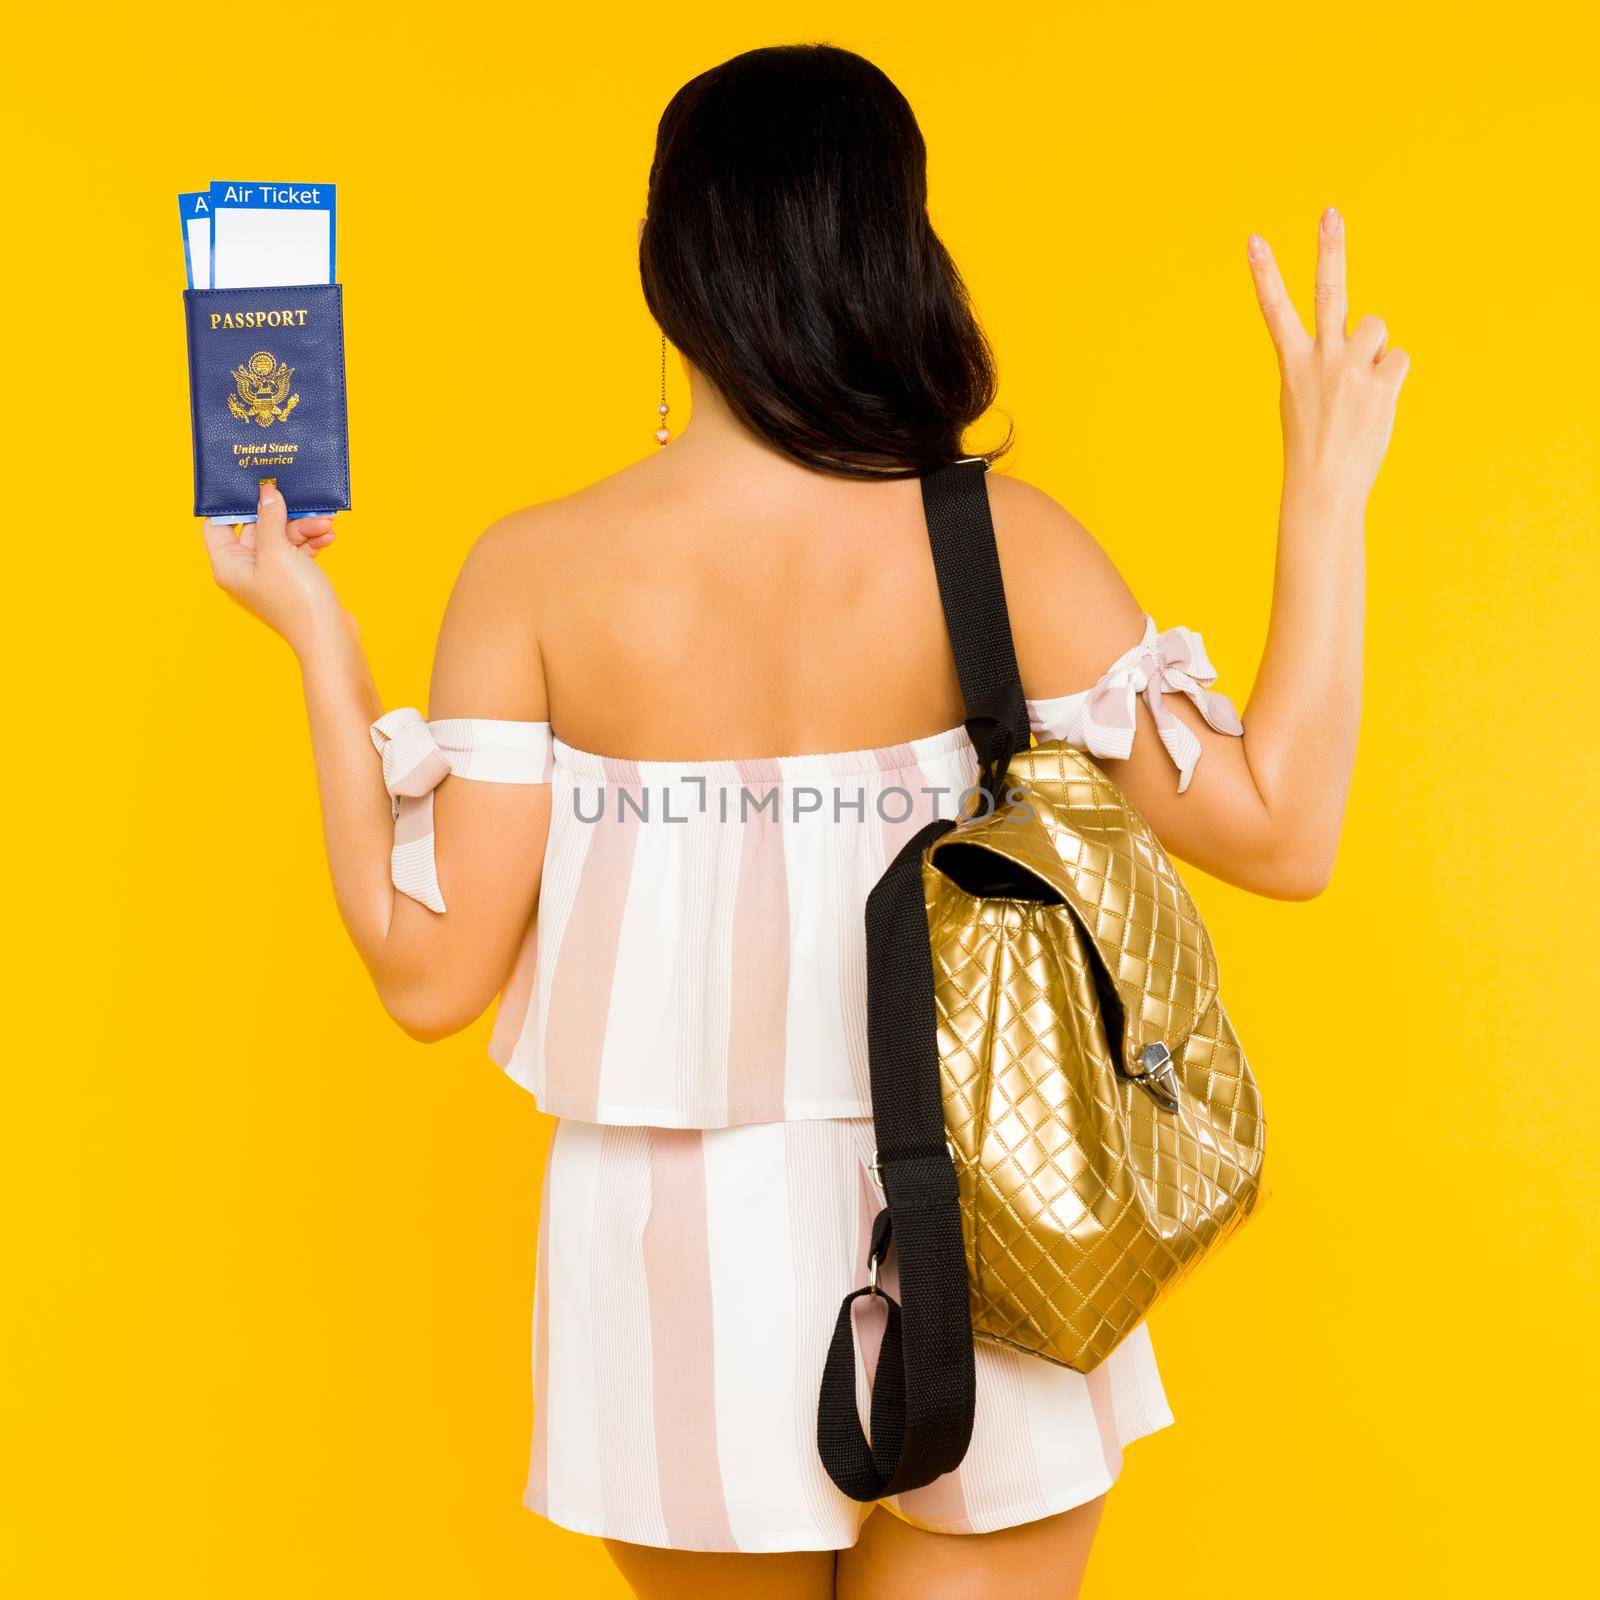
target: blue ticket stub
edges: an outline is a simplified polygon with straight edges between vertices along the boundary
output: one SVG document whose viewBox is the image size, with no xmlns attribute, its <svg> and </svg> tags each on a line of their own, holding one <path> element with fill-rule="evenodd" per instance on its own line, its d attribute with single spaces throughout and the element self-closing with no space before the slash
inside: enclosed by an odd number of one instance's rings
<svg viewBox="0 0 1600 1600">
<path fill-rule="evenodd" d="M 210 287 L 210 199 L 208 190 L 180 193 L 178 197 L 187 285 L 189 289 Z"/>
</svg>

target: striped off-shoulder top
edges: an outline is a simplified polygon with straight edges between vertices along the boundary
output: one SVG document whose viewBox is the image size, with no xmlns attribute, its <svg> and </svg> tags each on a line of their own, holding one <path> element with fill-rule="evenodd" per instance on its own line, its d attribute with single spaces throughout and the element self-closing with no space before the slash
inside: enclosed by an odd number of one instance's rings
<svg viewBox="0 0 1600 1600">
<path fill-rule="evenodd" d="M 392 867 L 396 888 L 437 912 L 446 910 L 433 860 L 432 792 L 443 779 L 552 785 L 552 813 L 537 912 L 500 999 L 490 1047 L 491 1056 L 551 1114 L 592 1122 L 705 1128 L 752 1122 L 870 1116 L 863 918 L 867 895 L 905 839 L 935 817 L 953 817 L 978 772 L 975 751 L 963 727 L 878 749 L 740 760 L 644 761 L 592 754 L 563 743 L 549 724 L 476 719 L 426 720 L 414 709 L 390 711 L 371 727 L 396 815 Z M 1200 741 L 1164 701 L 1169 692 L 1187 696 L 1214 730 L 1237 735 L 1244 731 L 1196 632 L 1179 626 L 1161 633 L 1147 616 L 1144 636 L 1086 691 L 1028 703 L 1034 732 L 1109 758 L 1127 758 L 1133 746 L 1138 698 L 1145 699 L 1184 790 L 1200 756 Z"/>
</svg>

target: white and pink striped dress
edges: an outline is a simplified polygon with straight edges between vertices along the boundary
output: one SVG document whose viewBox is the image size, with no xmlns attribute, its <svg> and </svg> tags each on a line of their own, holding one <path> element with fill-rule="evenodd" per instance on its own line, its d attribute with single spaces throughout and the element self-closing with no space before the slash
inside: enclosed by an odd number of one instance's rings
<svg viewBox="0 0 1600 1600">
<path fill-rule="evenodd" d="M 863 913 L 867 894 L 907 836 L 936 816 L 953 816 L 978 769 L 963 728 L 881 749 L 739 761 L 633 761 L 575 750 L 544 725 L 462 718 L 430 723 L 403 709 L 372 726 L 396 812 L 395 884 L 427 906 L 445 909 L 433 863 L 432 790 L 445 778 L 552 785 L 552 812 L 537 914 L 500 1001 L 490 1053 L 560 1121 L 543 1183 L 534 1333 L 535 1429 L 525 1503 L 565 1527 L 623 1541 L 694 1550 L 776 1551 L 850 1546 L 867 1512 L 827 1479 L 814 1444 L 817 1389 L 833 1318 L 842 1294 L 864 1282 L 869 1225 L 882 1202 L 868 1169 L 873 1151 L 866 1037 Z M 946 1532 L 984 1532 L 1050 1515 L 1103 1494 L 1118 1473 L 1123 1446 L 1172 1420 L 1142 1327 L 1088 1377 L 980 1341 L 974 1444 L 957 1472 L 890 1503 L 909 1522 Z M 1144 636 L 1087 691 L 1028 703 L 1034 730 L 1112 759 L 1130 754 L 1141 696 L 1186 788 L 1201 746 L 1163 697 L 1183 692 L 1218 732 L 1243 731 L 1195 632 L 1146 623 Z M 861 1313 L 863 1404 L 877 1316 Z"/>
</svg>

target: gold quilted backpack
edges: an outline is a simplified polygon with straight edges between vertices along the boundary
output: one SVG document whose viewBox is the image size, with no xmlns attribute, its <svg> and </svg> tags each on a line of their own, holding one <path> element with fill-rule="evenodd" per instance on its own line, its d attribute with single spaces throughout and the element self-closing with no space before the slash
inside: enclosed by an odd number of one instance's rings
<svg viewBox="0 0 1600 1600">
<path fill-rule="evenodd" d="M 923 1485 L 960 1464 L 970 1438 L 974 1398 L 973 1337 L 995 1340 L 1084 1373 L 1104 1359 L 1172 1287 L 1249 1216 L 1262 1195 L 1264 1125 L 1259 1093 L 1220 998 L 1215 953 L 1198 911 L 1162 846 L 1114 782 L 1080 749 L 1032 739 L 1013 649 L 981 458 L 966 458 L 921 479 L 930 543 L 981 777 L 958 820 L 932 823 L 907 842 L 867 901 L 868 1007 L 877 1176 L 887 1200 L 873 1227 L 870 1286 L 845 1297 L 828 1354 L 819 1401 L 818 1444 L 826 1469 L 844 1492 L 864 1501 Z M 857 1414 L 852 1309 L 864 1295 L 879 1298 L 888 1314 L 872 1393 L 870 1441 Z M 900 1299 L 883 1292 L 878 1272 L 892 1239 Z"/>
</svg>

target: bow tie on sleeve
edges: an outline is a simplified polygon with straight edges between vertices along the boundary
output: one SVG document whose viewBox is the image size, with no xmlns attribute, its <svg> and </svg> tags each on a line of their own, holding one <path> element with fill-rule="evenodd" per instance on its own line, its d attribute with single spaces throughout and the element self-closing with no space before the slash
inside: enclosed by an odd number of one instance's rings
<svg viewBox="0 0 1600 1600">
<path fill-rule="evenodd" d="M 438 880 L 434 849 L 434 789 L 453 769 L 425 719 L 416 709 L 408 708 L 388 713 L 371 725 L 371 738 L 381 757 L 384 785 L 391 797 L 395 825 L 390 872 L 397 888 L 437 913 L 446 911 Z"/>
<path fill-rule="evenodd" d="M 1198 633 L 1180 625 L 1157 634 L 1153 618 L 1147 617 L 1144 639 L 1116 662 L 1088 692 L 1083 707 L 1085 741 L 1092 754 L 1125 760 L 1131 753 L 1136 725 L 1136 696 L 1143 695 L 1161 739 L 1179 773 L 1178 792 L 1186 791 L 1202 749 L 1197 735 L 1165 703 L 1167 692 L 1184 693 L 1214 731 L 1234 736 L 1243 735 L 1243 725 L 1230 698 L 1210 688 L 1218 676 Z"/>
<path fill-rule="evenodd" d="M 381 760 L 383 782 L 390 796 L 395 826 L 390 875 L 396 889 L 438 914 L 445 911 L 435 856 L 434 792 L 447 775 L 487 783 L 538 786 L 552 782 L 553 736 L 549 722 L 457 717 L 428 721 L 416 708 L 405 707 L 388 712 L 370 725 L 370 735 Z"/>
</svg>

